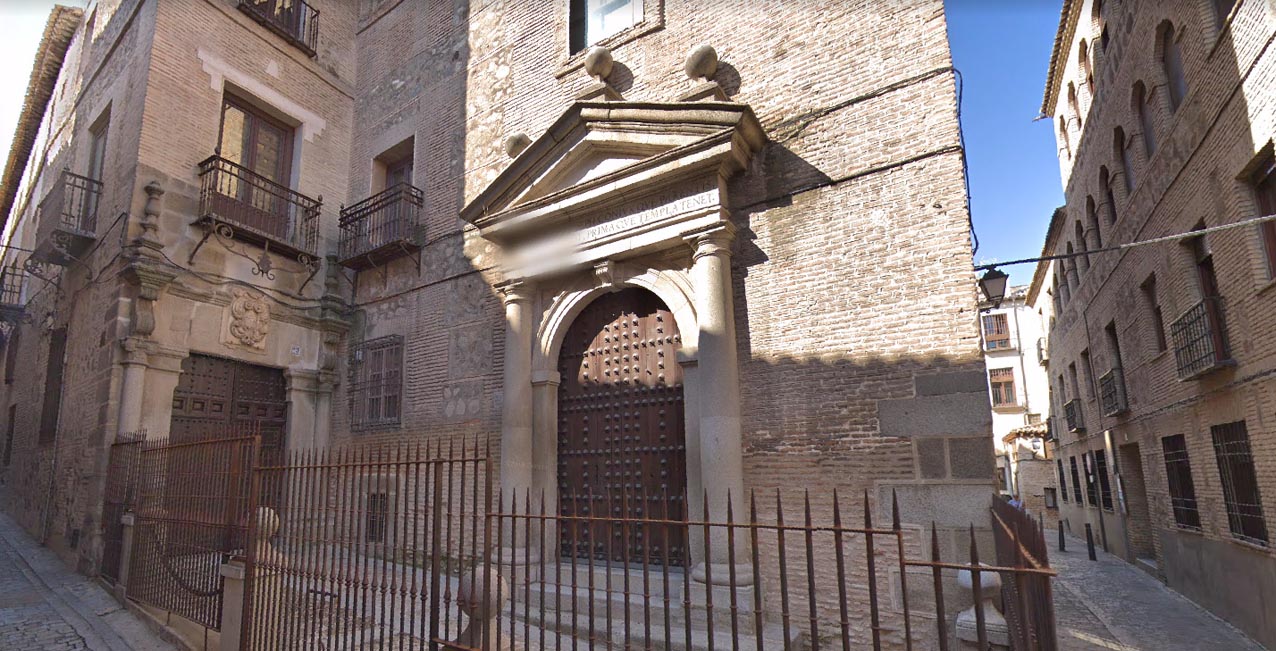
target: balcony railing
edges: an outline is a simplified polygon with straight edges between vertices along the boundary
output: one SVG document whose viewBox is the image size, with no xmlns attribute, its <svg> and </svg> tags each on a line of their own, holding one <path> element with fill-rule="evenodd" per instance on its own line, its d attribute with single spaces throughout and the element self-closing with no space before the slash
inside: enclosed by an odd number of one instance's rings
<svg viewBox="0 0 1276 651">
<path fill-rule="evenodd" d="M 0 267 L 0 321 L 13 323 L 21 318 L 23 311 L 23 294 L 26 283 L 27 273 L 22 264 L 17 260 L 13 260 Z"/>
<path fill-rule="evenodd" d="M 223 224 L 230 227 L 229 236 L 286 254 L 317 256 L 318 230 L 321 201 L 303 195 L 270 180 L 242 166 L 215 155 L 200 163 L 201 188 L 200 223 L 216 228 Z"/>
<path fill-rule="evenodd" d="M 1100 399 L 1102 410 L 1104 416 L 1114 416 L 1128 410 L 1128 401 L 1125 382 L 1122 369 L 1118 366 L 1099 377 Z"/>
<path fill-rule="evenodd" d="M 1069 432 L 1078 432 L 1086 430 L 1080 400 L 1075 399 L 1064 404 L 1065 419 Z"/>
<path fill-rule="evenodd" d="M 92 245 L 96 238 L 97 218 L 103 185 L 99 181 L 64 170 L 39 206 L 36 258 L 42 262 L 64 265 L 79 257 Z"/>
<path fill-rule="evenodd" d="M 1225 365 L 1230 359 L 1226 341 L 1221 299 L 1217 297 L 1207 297 L 1190 308 L 1173 322 L 1170 329 L 1172 336 L 1178 376 L 1183 380 L 1193 378 Z"/>
<path fill-rule="evenodd" d="M 260 24 L 305 52 L 309 56 L 314 57 L 316 53 L 319 11 L 302 0 L 240 0 L 238 8 Z"/>
<path fill-rule="evenodd" d="M 381 264 L 397 257 L 419 251 L 423 243 L 424 228 L 421 217 L 424 198 L 423 191 L 409 184 L 400 183 L 356 204 L 342 209 L 340 221 L 339 261 L 342 265 L 355 269 L 361 269 Z"/>
</svg>

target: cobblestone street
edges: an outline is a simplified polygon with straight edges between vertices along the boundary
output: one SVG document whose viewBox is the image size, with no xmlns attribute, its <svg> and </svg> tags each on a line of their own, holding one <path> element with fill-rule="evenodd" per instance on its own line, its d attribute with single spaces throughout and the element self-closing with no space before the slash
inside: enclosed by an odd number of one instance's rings
<svg viewBox="0 0 1276 651">
<path fill-rule="evenodd" d="M 1264 651 L 1262 647 L 1230 625 L 1202 609 L 1187 598 L 1168 588 L 1147 573 L 1099 549 L 1097 562 L 1088 561 L 1084 539 L 1068 537 L 1066 552 L 1059 552 L 1055 543 L 1050 548 L 1050 563 L 1060 572 L 1054 590 L 1060 651 L 1196 651 L 1204 649 L 1215 651 Z M 1048 541 L 1057 541 L 1057 532 L 1047 531 Z"/>
<path fill-rule="evenodd" d="M 39 546 L 7 515 L 0 515 L 0 649 L 28 651 L 165 651 L 175 648 L 156 637 L 145 624 L 123 608 L 95 581 L 71 571 L 50 552 Z"/>
</svg>

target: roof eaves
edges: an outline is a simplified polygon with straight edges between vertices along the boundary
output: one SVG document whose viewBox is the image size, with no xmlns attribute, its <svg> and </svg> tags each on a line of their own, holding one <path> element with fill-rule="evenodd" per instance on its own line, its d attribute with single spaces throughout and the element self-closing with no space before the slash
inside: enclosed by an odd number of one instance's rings
<svg viewBox="0 0 1276 651">
<path fill-rule="evenodd" d="M 1060 206 L 1053 211 L 1040 257 L 1046 257 L 1053 254 L 1055 244 L 1063 222 L 1066 218 L 1066 206 Z M 1046 272 L 1052 260 L 1039 260 L 1036 265 L 1026 300 L 1029 305 L 1034 304 L 1039 293 L 1044 284 Z"/>
<path fill-rule="evenodd" d="M 1080 10 L 1081 0 L 1064 0 L 1052 50 L 1040 116 L 1049 116 L 1053 114 L 1053 108 L 1061 83 L 1061 68 L 1065 65 L 1063 59 L 1071 41 L 1071 36 L 1075 28 L 1076 22 L 1074 14 Z"/>
</svg>

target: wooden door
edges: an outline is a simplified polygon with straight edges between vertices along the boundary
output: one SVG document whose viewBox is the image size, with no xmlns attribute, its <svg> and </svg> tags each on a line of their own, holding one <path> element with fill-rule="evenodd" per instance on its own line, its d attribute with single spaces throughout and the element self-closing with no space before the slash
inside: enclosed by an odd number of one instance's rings
<svg viewBox="0 0 1276 651">
<path fill-rule="evenodd" d="M 585 308 L 567 332 L 558 362 L 562 378 L 559 393 L 558 458 L 559 506 L 561 514 L 684 520 L 686 475 L 682 372 L 675 356 L 682 342 L 670 312 L 656 296 L 642 289 L 627 289 L 601 297 Z M 622 525 L 618 522 L 560 528 L 562 554 L 581 558 L 660 563 L 681 564 L 685 562 L 685 527 Z"/>
<path fill-rule="evenodd" d="M 253 365 L 223 358 L 194 354 L 183 360 L 181 376 L 173 397 L 170 437 L 173 443 L 181 443 L 234 437 L 257 433 L 261 434 L 263 452 L 282 450 L 287 418 L 287 400 L 285 380 L 281 369 Z"/>
</svg>

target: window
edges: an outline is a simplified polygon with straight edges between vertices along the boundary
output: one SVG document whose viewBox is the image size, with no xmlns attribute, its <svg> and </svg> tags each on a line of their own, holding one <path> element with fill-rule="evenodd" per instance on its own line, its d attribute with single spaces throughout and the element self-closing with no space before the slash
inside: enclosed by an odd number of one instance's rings
<svg viewBox="0 0 1276 651">
<path fill-rule="evenodd" d="M 1056 489 L 1052 487 L 1044 487 L 1044 506 L 1048 509 L 1057 509 L 1058 505 Z"/>
<path fill-rule="evenodd" d="M 1109 224 L 1115 224 L 1117 217 L 1115 199 L 1110 180 L 1110 175 L 1106 166 L 1100 167 L 1100 183 L 1103 193 L 1104 210 Z"/>
<path fill-rule="evenodd" d="M 1090 96 L 1090 103 L 1093 104 L 1093 97 L 1095 92 L 1094 83 L 1094 79 L 1091 67 L 1089 48 L 1086 40 L 1082 39 L 1079 44 L 1078 57 L 1078 64 L 1082 77 L 1083 81 Z"/>
<path fill-rule="evenodd" d="M 3 465 L 7 467 L 11 462 L 13 442 L 16 424 L 16 404 L 9 406 L 6 428 L 6 438 L 3 453 Z"/>
<path fill-rule="evenodd" d="M 1077 460 L 1075 456 L 1070 457 L 1070 463 L 1072 483 L 1074 501 L 1079 505 L 1083 505 L 1079 476 Z"/>
<path fill-rule="evenodd" d="M 365 543 L 385 543 L 389 512 L 389 495 L 385 492 L 368 493 L 367 500 L 367 507 L 365 511 Z"/>
<path fill-rule="evenodd" d="M 1252 183 L 1261 215 L 1268 216 L 1276 214 L 1276 157 L 1269 156 L 1252 178 Z M 1260 234 L 1269 278 L 1276 279 L 1276 221 L 1269 221 L 1260 224 Z"/>
<path fill-rule="evenodd" d="M 1067 482 L 1062 459 L 1057 459 L 1058 483 L 1059 481 L 1060 492 L 1059 494 L 1065 504 L 1068 500 Z"/>
<path fill-rule="evenodd" d="M 1142 134 L 1142 138 L 1146 156 L 1150 159 L 1156 150 L 1155 128 L 1148 107 L 1147 91 L 1142 81 L 1135 83 L 1132 101 Z"/>
<path fill-rule="evenodd" d="M 1075 255 L 1076 252 L 1073 241 L 1068 241 L 1065 247 L 1065 253 L 1069 256 L 1062 261 L 1065 273 L 1065 279 L 1068 283 L 1070 290 L 1075 290 L 1079 284 L 1078 268 L 1080 263 L 1078 259 Z"/>
<path fill-rule="evenodd" d="M 224 100 L 221 132 L 219 143 L 220 156 L 280 186 L 288 187 L 290 183 L 293 144 L 292 140 L 293 130 L 277 120 L 228 95 Z M 249 190 L 249 184 L 243 183 L 243 191 Z"/>
<path fill-rule="evenodd" d="M 1068 83 L 1067 98 L 1068 104 L 1078 123 L 1079 128 L 1083 126 L 1083 119 L 1075 85 L 1071 82 Z"/>
<path fill-rule="evenodd" d="M 1122 361 L 1122 357 L 1117 328 L 1114 321 L 1110 321 L 1105 327 L 1104 331 L 1109 350 L 1111 357 L 1111 367 L 1116 368 L 1123 368 Z"/>
<path fill-rule="evenodd" d="M 1174 435 L 1161 438 L 1168 486 L 1174 520 L 1177 526 L 1194 529 L 1200 529 L 1200 520 L 1194 484 L 1192 477 L 1190 459 L 1186 446 L 1185 436 L 1181 435 Z"/>
<path fill-rule="evenodd" d="M 1168 346 L 1165 331 L 1165 325 L 1162 311 L 1157 293 L 1157 288 L 1155 274 L 1148 277 L 1141 286 L 1150 325 L 1154 332 L 1154 340 L 1158 354 L 1166 350 Z"/>
<path fill-rule="evenodd" d="M 1213 346 L 1214 362 L 1231 359 L 1227 344 L 1226 327 L 1221 308 L 1221 300 L 1218 280 L 1213 262 L 1212 251 L 1206 236 L 1202 235 L 1189 240 L 1196 266 L 1198 285 L 1203 302 L 1206 307 L 1206 318 L 1209 326 L 1210 341 Z M 1201 223 L 1195 228 L 1202 229 L 1206 226 Z"/>
<path fill-rule="evenodd" d="M 1181 46 L 1172 24 L 1167 21 L 1161 25 L 1161 36 L 1162 62 L 1170 104 L 1171 112 L 1176 112 L 1183 101 L 1188 91 L 1188 85 L 1185 77 Z"/>
<path fill-rule="evenodd" d="M 49 350 L 47 359 L 39 441 L 43 445 L 53 442 L 56 436 L 61 403 L 67 336 L 66 327 L 53 330 L 50 334 Z"/>
<path fill-rule="evenodd" d="M 1088 349 L 1081 351 L 1080 358 L 1085 379 L 1085 385 L 1086 395 L 1093 400 L 1095 386 L 1093 368 L 1090 356 Z"/>
<path fill-rule="evenodd" d="M 1015 386 L 1013 369 L 1009 368 L 989 369 L 990 384 L 992 389 L 992 403 L 994 407 L 1005 407 L 1016 406 Z"/>
<path fill-rule="evenodd" d="M 1006 313 L 986 315 L 982 318 L 986 350 L 992 350 L 1007 349 L 1011 347 L 1011 342 Z"/>
<path fill-rule="evenodd" d="M 1081 254 L 1075 260 L 1079 272 L 1079 276 L 1083 276 L 1088 271 L 1090 262 L 1089 257 L 1086 253 L 1088 249 L 1086 239 L 1085 230 L 1080 220 L 1074 221 L 1074 238 Z"/>
<path fill-rule="evenodd" d="M 1245 421 L 1240 421 L 1211 427 L 1211 433 L 1223 489 L 1224 497 L 1231 533 L 1240 539 L 1265 545 L 1269 541 L 1263 513 L 1257 478 Z"/>
<path fill-rule="evenodd" d="M 1097 30 L 1100 34 L 1100 43 L 1102 50 L 1107 51 L 1109 44 L 1109 35 L 1106 23 L 1106 16 L 1103 0 L 1095 0 L 1093 7 L 1093 12 L 1092 17 L 1096 25 Z"/>
<path fill-rule="evenodd" d="M 1063 146 L 1063 149 L 1069 159 L 1072 155 L 1069 135 L 1065 118 L 1061 115 L 1058 119 L 1059 132 L 1060 136 L 1060 140 Z"/>
<path fill-rule="evenodd" d="M 1087 227 L 1093 235 L 1093 249 L 1099 249 L 1103 247 L 1100 225 L 1097 214 L 1096 204 L 1092 196 L 1087 196 L 1086 209 Z"/>
<path fill-rule="evenodd" d="M 399 425 L 401 416 L 401 403 L 403 352 L 402 336 L 389 336 L 368 341 L 358 345 L 352 351 L 351 367 L 350 410 L 351 427 L 356 430 Z"/>
<path fill-rule="evenodd" d="M 643 0 L 570 0 L 570 52 L 575 53 L 638 24 L 643 20 Z"/>
<path fill-rule="evenodd" d="M 1099 492 L 1102 508 L 1109 511 L 1113 511 L 1113 503 L 1111 487 L 1107 469 L 1106 454 L 1106 450 L 1097 450 L 1092 453 L 1094 461 L 1094 471 L 1097 476 Z"/>
<path fill-rule="evenodd" d="M 1127 193 L 1132 193 L 1136 184 L 1136 180 L 1132 155 L 1127 145 L 1126 135 L 1121 127 L 1117 127 L 1114 131 L 1113 139 L 1114 155 L 1119 159 L 1122 166 L 1122 171 L 1124 179 L 1124 185 Z"/>
<path fill-rule="evenodd" d="M 1085 467 L 1085 473 L 1086 495 L 1087 503 L 1091 506 L 1099 506 L 1098 484 L 1095 469 L 1093 453 L 1086 453 L 1082 456 Z"/>
</svg>

